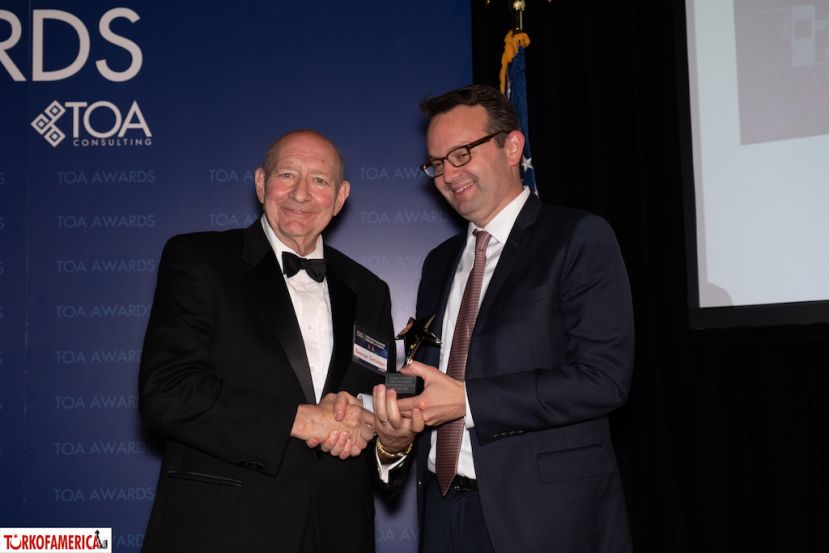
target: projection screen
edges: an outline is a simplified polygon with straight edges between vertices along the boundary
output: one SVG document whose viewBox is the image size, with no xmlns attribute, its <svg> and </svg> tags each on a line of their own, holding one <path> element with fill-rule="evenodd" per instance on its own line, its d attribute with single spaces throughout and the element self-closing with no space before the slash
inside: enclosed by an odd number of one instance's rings
<svg viewBox="0 0 829 553">
<path fill-rule="evenodd" d="M 682 123 L 686 128 L 686 212 L 688 247 L 690 323 L 695 327 L 829 323 L 829 96 L 829 0 L 813 0 L 811 4 L 790 0 L 685 0 L 687 72 L 680 75 L 681 91 L 687 90 L 687 111 L 680 110 Z"/>
</svg>

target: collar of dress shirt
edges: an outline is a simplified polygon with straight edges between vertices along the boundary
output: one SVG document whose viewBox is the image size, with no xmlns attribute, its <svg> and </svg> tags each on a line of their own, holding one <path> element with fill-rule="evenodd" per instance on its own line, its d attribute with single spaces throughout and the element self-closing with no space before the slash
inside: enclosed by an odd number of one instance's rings
<svg viewBox="0 0 829 553">
<path fill-rule="evenodd" d="M 529 187 L 524 186 L 521 192 L 490 221 L 484 228 L 491 235 L 501 244 L 505 244 L 514 224 L 530 193 Z M 472 222 L 468 223 L 467 237 L 469 237 L 476 228 Z"/>
<path fill-rule="evenodd" d="M 294 254 L 300 257 L 304 257 L 310 259 L 324 259 L 323 250 L 323 242 L 321 234 L 318 238 L 314 249 L 309 255 L 301 256 L 291 248 L 281 242 L 267 221 L 266 216 L 263 214 L 261 218 L 262 225 L 266 235 L 267 239 L 271 246 L 275 254 L 280 267 L 280 272 L 284 271 L 282 264 L 282 253 L 286 251 Z"/>
</svg>

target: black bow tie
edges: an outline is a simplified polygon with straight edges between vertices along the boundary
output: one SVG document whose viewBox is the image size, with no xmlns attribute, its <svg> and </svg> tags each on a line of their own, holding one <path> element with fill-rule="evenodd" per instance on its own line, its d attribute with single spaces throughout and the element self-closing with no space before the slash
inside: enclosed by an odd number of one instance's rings
<svg viewBox="0 0 829 553">
<path fill-rule="evenodd" d="M 300 270 L 305 270 L 308 275 L 315 281 L 320 282 L 324 281 L 326 270 L 326 263 L 324 259 L 306 259 L 289 252 L 282 252 L 282 260 L 283 272 L 289 278 L 293 276 Z"/>
</svg>

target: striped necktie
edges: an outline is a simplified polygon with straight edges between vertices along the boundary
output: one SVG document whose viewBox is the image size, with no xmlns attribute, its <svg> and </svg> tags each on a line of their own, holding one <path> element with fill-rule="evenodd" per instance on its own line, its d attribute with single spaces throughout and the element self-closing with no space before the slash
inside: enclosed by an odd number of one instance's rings
<svg viewBox="0 0 829 553">
<path fill-rule="evenodd" d="M 476 239 L 474 263 L 465 286 L 456 322 L 447 368 L 447 375 L 459 381 L 464 381 L 468 350 L 478 310 L 486 263 L 486 251 L 491 235 L 484 230 L 473 230 Z M 442 494 L 446 495 L 456 473 L 465 420 L 461 418 L 441 425 L 438 429 L 436 451 L 436 473 Z"/>
</svg>

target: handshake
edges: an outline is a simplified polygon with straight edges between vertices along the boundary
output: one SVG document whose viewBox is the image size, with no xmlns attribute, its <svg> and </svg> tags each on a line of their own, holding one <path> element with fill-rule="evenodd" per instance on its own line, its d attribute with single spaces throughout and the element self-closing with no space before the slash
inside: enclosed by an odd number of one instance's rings
<svg viewBox="0 0 829 553">
<path fill-rule="evenodd" d="M 299 405 L 290 436 L 303 440 L 310 447 L 319 447 L 324 451 L 343 460 L 360 454 L 376 435 L 380 445 L 380 451 L 390 457 L 408 449 L 417 434 L 427 427 L 433 427 L 465 416 L 466 410 L 464 383 L 447 376 L 434 367 L 416 361 L 401 369 L 402 373 L 421 377 L 424 382 L 423 392 L 419 395 L 398 400 L 396 392 L 380 384 L 373 388 L 373 412 L 364 408 L 362 401 L 346 392 L 326 395 L 318 405 Z"/>
</svg>

